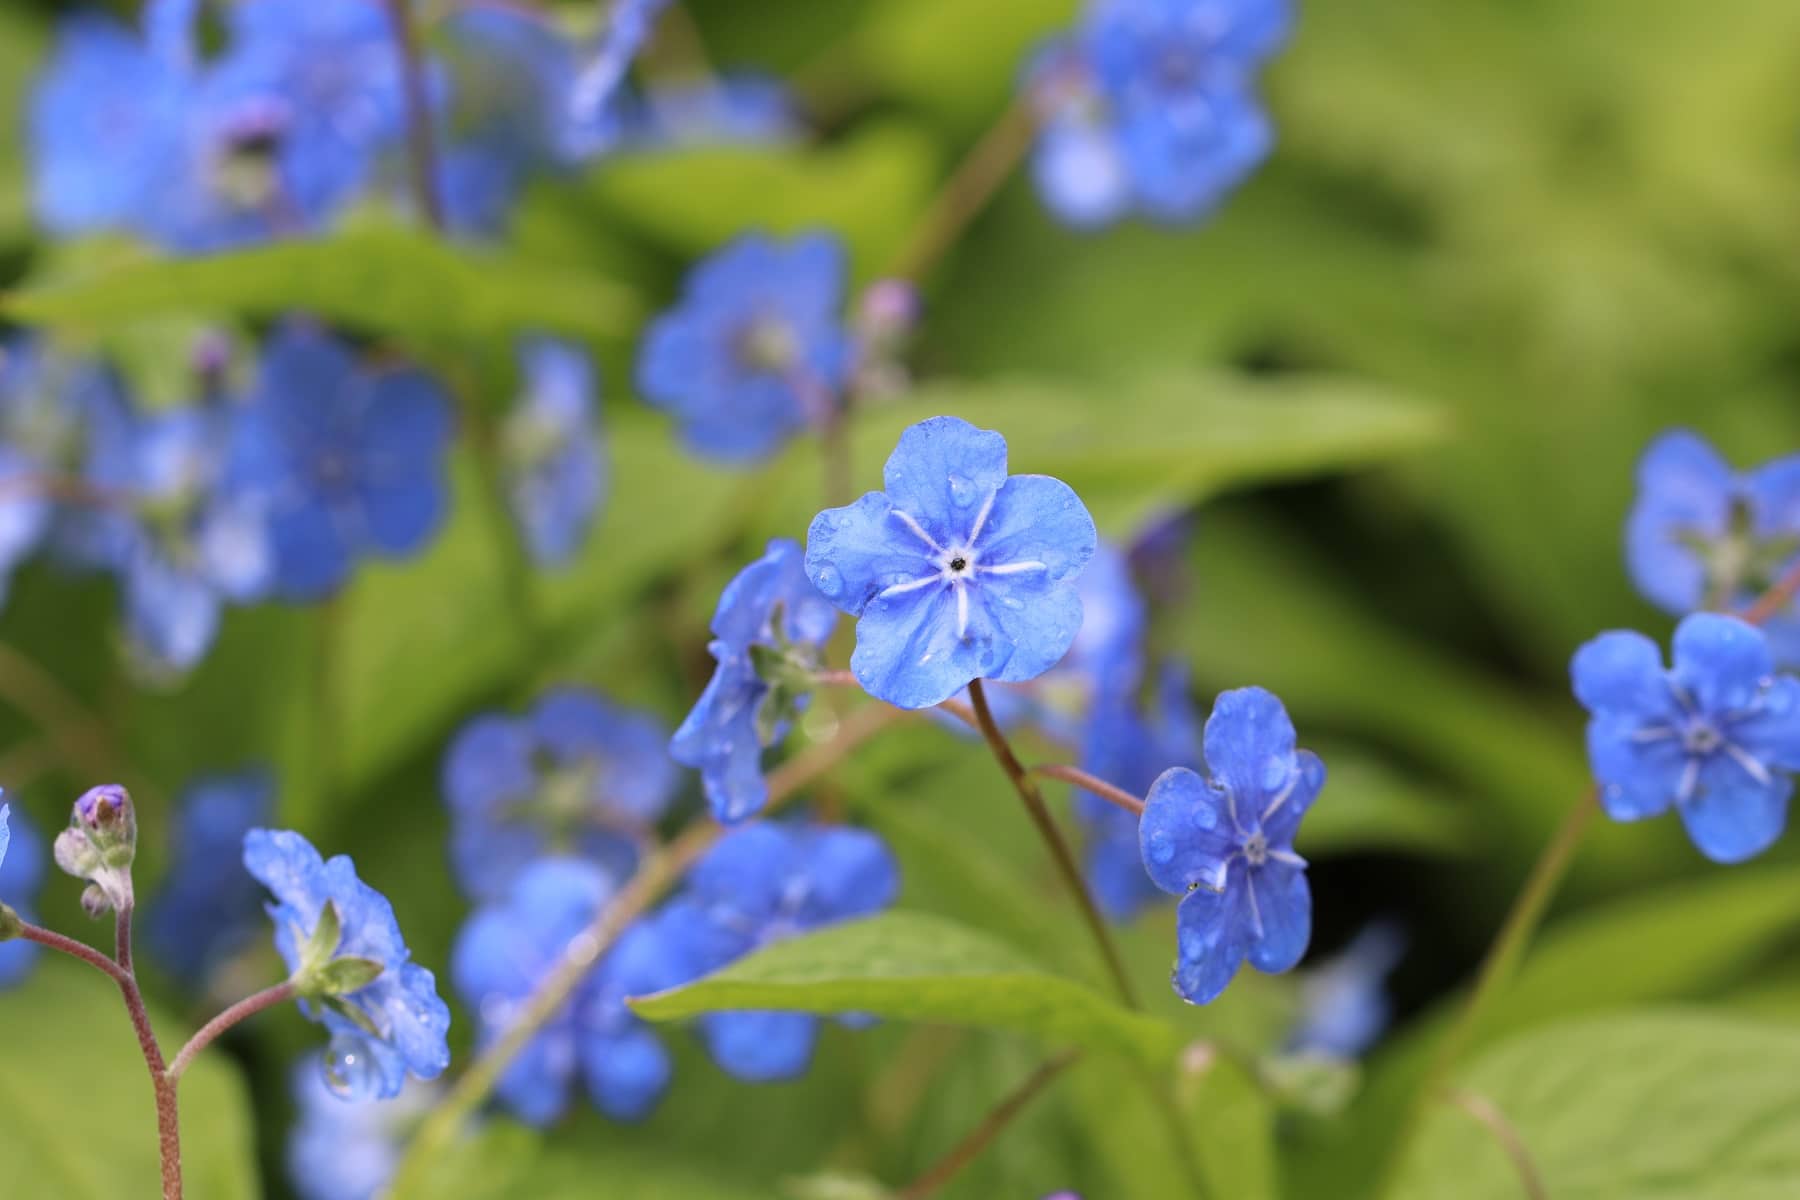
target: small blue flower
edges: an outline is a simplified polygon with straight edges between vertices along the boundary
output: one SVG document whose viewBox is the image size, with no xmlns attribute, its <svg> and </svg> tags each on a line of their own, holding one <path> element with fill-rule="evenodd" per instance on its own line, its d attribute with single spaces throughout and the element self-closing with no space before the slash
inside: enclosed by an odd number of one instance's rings
<svg viewBox="0 0 1800 1200">
<path fill-rule="evenodd" d="M 243 868 L 241 848 L 246 834 L 272 817 L 274 782 L 267 770 L 253 770 L 198 778 L 178 798 L 171 839 L 170 859 L 161 890 L 148 906 L 144 937 L 153 956 L 184 985 L 198 992 L 211 974 L 246 946 L 256 934 L 261 919 L 258 884 Z"/>
<path fill-rule="evenodd" d="M 616 1120 L 638 1120 L 648 1115 L 666 1089 L 673 1069 L 660 1038 L 627 1008 L 625 998 L 675 986 L 690 979 L 686 954 L 665 936 L 653 916 L 628 927 L 567 1004 L 529 1042 L 499 1080 L 498 1095 L 521 1120 L 536 1126 L 550 1125 L 566 1111 L 572 1086 L 579 1077 L 596 1107 Z M 614 892 L 606 873 L 591 864 L 569 859 L 541 859 L 515 878 L 508 897 L 478 910 L 459 935 L 453 957 L 453 978 L 467 1005 L 480 1014 L 479 1044 L 486 1045 L 503 1036 L 546 977 L 564 961 L 571 943 L 585 933 Z"/>
<path fill-rule="evenodd" d="M 1627 565 L 1641 593 L 1664 610 L 1680 615 L 1706 608 L 1740 607 L 1749 603 L 1800 558 L 1800 455 L 1776 459 L 1750 472 L 1737 473 L 1702 439 L 1689 431 L 1665 433 L 1647 449 L 1637 469 L 1638 493 L 1626 527 Z M 1800 610 L 1792 605 L 1767 623 L 1766 630 L 1778 661 L 1800 661 Z"/>
<path fill-rule="evenodd" d="M 741 571 L 723 590 L 711 627 L 714 637 L 708 648 L 718 664 L 704 692 L 671 741 L 669 751 L 676 761 L 700 769 L 706 795 L 717 820 L 734 824 L 761 810 L 768 797 L 761 764 L 763 748 L 777 744 L 809 697 L 804 680 L 816 668 L 837 621 L 837 613 L 807 577 L 799 545 L 789 539 L 773 539 L 762 556 Z M 767 679 L 759 669 L 758 656 L 776 663 Z"/>
<path fill-rule="evenodd" d="M 681 303 L 652 322 L 645 335 L 637 366 L 638 388 L 647 401 L 677 417 L 684 441 L 699 455 L 734 462 L 765 457 L 798 431 L 830 417 L 854 356 L 841 312 L 846 271 L 843 250 L 834 238 L 824 235 L 803 236 L 785 244 L 759 234 L 742 237 L 695 268 L 687 278 Z"/>
<path fill-rule="evenodd" d="M 605 487 L 606 477 L 595 395 L 596 387 L 593 364 L 584 352 L 564 343 L 543 339 L 526 343 L 520 354 L 526 389 L 507 418 L 502 434 L 510 503 L 533 559 L 546 567 L 563 564 L 576 554 L 588 534 Z"/>
<path fill-rule="evenodd" d="M 624 877 L 635 868 L 638 844 L 665 810 L 678 783 L 678 771 L 667 755 L 667 729 L 656 717 L 617 707 L 594 691 L 561 688 L 545 694 L 525 718 L 483 714 L 464 726 L 445 757 L 442 784 L 452 814 L 451 855 L 457 878 L 472 897 L 483 900 L 501 899 L 530 862 L 548 853 L 575 854 L 606 866 Z"/>
<path fill-rule="evenodd" d="M 883 492 L 870 492 L 848 507 L 825 510 L 813 520 L 808 534 L 807 571 L 820 592 L 859 620 L 851 670 L 869 693 L 904 709 L 927 708 L 948 699 L 977 677 L 1012 683 L 1035 678 L 1062 660 L 1082 626 L 1082 604 L 1073 582 L 1097 549 L 1094 522 L 1072 489 L 1059 480 L 1039 475 L 1008 476 L 1005 438 L 953 417 L 935 417 L 907 429 L 886 464 Z"/>
<path fill-rule="evenodd" d="M 1154 882 L 1165 891 L 1183 897 L 1178 910 L 1178 958 L 1173 978 L 1175 990 L 1191 1003 L 1206 1004 L 1222 993 L 1245 959 L 1262 972 L 1277 973 L 1292 969 L 1304 955 L 1311 932 L 1311 898 L 1303 861 L 1291 845 L 1300 822 L 1325 782 L 1325 767 L 1315 755 L 1296 748 L 1295 728 L 1278 698 L 1254 686 L 1220 694 L 1204 730 L 1204 755 L 1211 779 L 1179 766 L 1164 772 L 1150 788 L 1139 830 L 1144 865 Z"/>
<path fill-rule="evenodd" d="M 437 384 L 417 369 L 360 369 L 346 348 L 322 333 L 294 324 L 275 334 L 265 348 L 255 398 L 244 418 L 245 456 L 265 493 L 278 592 L 295 599 L 321 599 L 344 585 L 358 556 L 367 553 L 403 558 L 420 552 L 440 526 L 447 504 L 446 454 L 451 436 L 451 407 Z"/>
<path fill-rule="evenodd" d="M 448 1065 L 449 1009 L 438 995 L 433 972 L 412 961 L 389 900 L 357 878 L 352 860 L 340 854 L 325 862 L 302 834 L 256 828 L 243 838 L 244 867 L 276 897 L 266 908 L 275 925 L 275 944 L 291 971 L 297 972 L 327 904 L 335 906 L 343 933 L 334 957 L 357 957 L 380 964 L 382 974 L 362 989 L 322 1001 L 300 1001 L 303 1014 L 323 1025 L 332 1036 L 325 1063 L 325 1077 L 334 1092 L 345 1099 L 391 1098 L 399 1094 L 408 1073 L 420 1079 L 436 1078 Z"/>
<path fill-rule="evenodd" d="M 286 1160 L 289 1180 L 300 1200 L 377 1200 L 398 1169 L 406 1138 L 430 1108 L 435 1097 L 431 1086 L 409 1079 L 397 1098 L 347 1101 L 330 1090 L 314 1061 L 294 1064 L 291 1091 L 299 1113 L 288 1137 Z"/>
<path fill-rule="evenodd" d="M 873 914 L 893 903 L 899 888 L 899 867 L 883 841 L 869 832 L 838 827 L 757 823 L 728 832 L 690 872 L 685 892 L 666 907 L 663 916 L 671 937 L 683 946 L 696 975 L 713 971 L 765 944 L 839 922 Z M 701 1033 L 714 1060 L 730 1074 L 754 1082 L 793 1078 L 806 1071 L 817 1035 L 818 1018 L 802 1013 L 745 1011 L 709 1014 L 701 1019 Z"/>
<path fill-rule="evenodd" d="M 1391 1003 L 1387 993 L 1387 978 L 1399 963 L 1405 948 L 1405 935 L 1390 922 L 1376 922 L 1362 929 L 1342 951 L 1325 962 L 1306 971 L 1300 985 L 1302 1015 L 1285 1043 L 1288 1053 L 1319 1054 L 1341 1059 L 1358 1059 L 1376 1042 L 1391 1020 Z"/>
<path fill-rule="evenodd" d="M 1676 807 L 1696 848 L 1715 862 L 1736 864 L 1763 852 L 1782 835 L 1793 784 L 1789 773 L 1800 769 L 1800 678 L 1776 674 L 1768 640 L 1760 630 L 1733 617 L 1700 612 L 1683 619 L 1674 636 L 1672 669 L 1665 669 L 1657 644 L 1635 632 L 1613 631 L 1598 636 L 1576 652 L 1571 668 L 1575 694 L 1592 715 L 1587 730 L 1588 753 L 1603 808 L 1617 821 L 1643 820 Z"/>
<path fill-rule="evenodd" d="M 11 813 L 9 805 L 0 802 L 0 902 L 5 902 L 27 921 L 35 920 L 36 903 L 45 880 L 47 856 L 43 837 L 23 813 Z M 0 990 L 15 985 L 27 978 L 38 957 L 39 946 L 20 937 L 0 943 Z"/>
</svg>

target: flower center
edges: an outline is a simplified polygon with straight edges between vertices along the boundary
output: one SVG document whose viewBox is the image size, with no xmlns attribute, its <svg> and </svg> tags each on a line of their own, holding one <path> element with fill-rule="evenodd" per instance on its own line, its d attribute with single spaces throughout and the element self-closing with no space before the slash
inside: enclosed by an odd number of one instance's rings
<svg viewBox="0 0 1800 1200">
<path fill-rule="evenodd" d="M 949 569 L 953 572 L 962 572 L 966 570 L 968 566 L 966 558 L 960 554 L 953 556 L 949 563 Z"/>
<path fill-rule="evenodd" d="M 1261 866 L 1266 862 L 1269 856 L 1269 848 L 1266 834 L 1259 830 L 1247 838 L 1243 847 L 1243 852 L 1250 866 Z"/>
<path fill-rule="evenodd" d="M 1705 720 L 1696 720 L 1683 731 L 1683 745 L 1686 752 L 1692 755 L 1708 755 L 1719 749 L 1724 744 L 1724 737 L 1715 727 Z"/>
</svg>

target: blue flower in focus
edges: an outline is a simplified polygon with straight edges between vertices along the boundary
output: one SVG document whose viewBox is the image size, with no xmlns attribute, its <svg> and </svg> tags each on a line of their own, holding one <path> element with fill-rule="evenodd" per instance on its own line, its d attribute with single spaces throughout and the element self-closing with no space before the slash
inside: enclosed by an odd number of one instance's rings
<svg viewBox="0 0 1800 1200">
<path fill-rule="evenodd" d="M 743 236 L 695 268 L 687 278 L 680 303 L 654 320 L 645 334 L 637 365 L 637 385 L 647 402 L 676 416 L 685 443 L 698 454 L 727 461 L 743 461 L 767 455 L 797 431 L 830 418 L 852 362 L 852 344 L 841 314 L 846 272 L 843 250 L 836 239 L 822 234 L 800 237 L 785 243 L 760 235 Z"/>
<path fill-rule="evenodd" d="M 1222 993 L 1246 958 L 1256 969 L 1273 974 L 1291 969 L 1304 956 L 1311 932 L 1311 898 L 1303 861 L 1292 846 L 1300 821 L 1326 781 L 1324 764 L 1311 752 L 1296 749 L 1295 728 L 1278 698 L 1261 688 L 1250 687 L 1221 693 L 1205 726 L 1203 748 L 1210 779 L 1178 766 L 1163 773 L 1150 788 L 1139 830 L 1144 865 L 1154 882 L 1165 891 L 1183 897 L 1178 910 L 1178 958 L 1173 977 L 1175 990 L 1191 1003 L 1204 1005 Z"/>
<path fill-rule="evenodd" d="M 9 805 L 0 802 L 0 899 L 27 921 L 35 921 L 36 902 L 45 880 L 47 857 L 44 838 L 23 813 L 12 813 Z M 40 947 L 22 937 L 0 942 L 0 989 L 16 985 L 26 978 L 37 960 Z"/>
<path fill-rule="evenodd" d="M 531 862 L 549 853 L 571 854 L 600 863 L 624 878 L 635 868 L 638 846 L 667 807 L 678 781 L 678 770 L 667 754 L 668 729 L 653 716 L 617 707 L 591 690 L 563 689 L 547 692 L 526 717 L 483 714 L 464 726 L 445 757 L 442 784 L 452 815 L 450 854 L 459 883 L 477 900 L 499 900 Z"/>
<path fill-rule="evenodd" d="M 654 915 L 628 927 L 559 1013 L 541 1028 L 506 1070 L 496 1088 L 502 1100 L 522 1120 L 537 1127 L 551 1124 L 566 1111 L 572 1086 L 580 1079 L 597 1109 L 617 1120 L 637 1120 L 646 1117 L 666 1090 L 673 1068 L 661 1039 L 626 1007 L 625 998 L 675 986 L 690 979 L 685 951 L 665 935 Z M 572 943 L 585 934 L 614 892 L 606 874 L 591 864 L 568 858 L 536 861 L 517 876 L 507 897 L 478 910 L 459 935 L 453 957 L 453 975 L 459 992 L 481 1021 L 477 1044 L 485 1046 L 502 1037 L 547 976 L 564 962 Z"/>
<path fill-rule="evenodd" d="M 533 559 L 546 566 L 564 564 L 579 550 L 590 529 L 605 486 L 606 474 L 597 410 L 593 364 L 584 352 L 564 343 L 543 339 L 526 343 L 520 354 L 526 389 L 505 421 L 502 438 L 510 503 Z"/>
<path fill-rule="evenodd" d="M 254 399 L 244 418 L 245 458 L 266 499 L 277 591 L 294 599 L 320 599 L 343 586 L 357 558 L 368 553 L 401 558 L 420 552 L 440 526 L 447 503 L 446 453 L 452 433 L 450 404 L 436 383 L 417 369 L 361 369 L 346 348 L 323 333 L 294 324 L 276 333 L 265 347 Z"/>
<path fill-rule="evenodd" d="M 704 692 L 671 741 L 668 750 L 677 762 L 700 769 L 707 798 L 718 821 L 733 824 L 761 810 L 768 797 L 761 766 L 762 750 L 779 742 L 809 697 L 809 679 L 836 624 L 837 613 L 807 577 L 800 546 L 789 539 L 771 539 L 763 556 L 744 568 L 723 590 L 711 626 L 714 637 L 708 648 L 718 664 Z"/>
<path fill-rule="evenodd" d="M 276 898 L 266 909 L 275 924 L 275 945 L 293 973 L 313 967 L 304 960 L 327 904 L 335 906 L 342 933 L 332 959 L 363 958 L 382 967 L 374 981 L 349 994 L 299 1002 L 303 1013 L 332 1034 L 324 1065 L 325 1080 L 334 1093 L 345 1099 L 391 1098 L 399 1094 L 408 1074 L 424 1080 L 434 1078 L 448 1066 L 449 1009 L 438 995 L 432 972 L 412 961 L 389 900 L 357 878 L 352 860 L 340 854 L 325 862 L 302 834 L 256 828 L 243 838 L 243 864 Z"/>
<path fill-rule="evenodd" d="M 666 907 L 662 916 L 670 937 L 683 946 L 696 976 L 708 973 L 768 943 L 843 921 L 872 914 L 892 904 L 899 890 L 899 866 L 881 839 L 869 832 L 839 827 L 758 823 L 739 828 L 724 836 L 690 872 L 685 892 Z M 793 1078 L 806 1071 L 818 1033 L 818 1018 L 804 1013 L 746 1011 L 709 1014 L 701 1018 L 700 1031 L 714 1060 L 732 1076 L 755 1082 Z"/>
<path fill-rule="evenodd" d="M 1039 114 L 1039 136 L 1032 167 L 1045 202 L 1064 220 L 1079 227 L 1101 226 L 1136 208 L 1163 221 L 1186 222 L 1205 216 L 1266 158 L 1273 140 L 1268 119 L 1252 90 L 1254 70 L 1284 41 L 1292 18 L 1286 0 L 1096 0 L 1076 34 L 1045 52 L 1032 67 L 1029 83 Z"/>
<path fill-rule="evenodd" d="M 1638 494 L 1626 526 L 1627 564 L 1636 586 L 1648 599 L 1668 612 L 1680 615 L 1706 608 L 1723 609 L 1748 605 L 1800 558 L 1800 455 L 1777 459 L 1749 472 L 1737 473 L 1700 437 L 1684 430 L 1662 435 L 1645 453 L 1637 468 Z M 1800 609 L 1792 605 L 1766 623 L 1767 633 L 1778 661 L 1800 661 Z"/>
<path fill-rule="evenodd" d="M 1131 694 L 1103 693 L 1092 710 L 1083 741 L 1082 766 L 1092 774 L 1139 796 L 1149 793 L 1161 768 L 1171 765 L 1192 768 L 1202 764 L 1200 721 L 1188 691 L 1186 671 L 1171 665 L 1164 670 L 1157 689 L 1155 707 L 1146 711 Z M 1144 869 L 1138 820 L 1134 815 L 1084 790 L 1074 792 L 1074 812 L 1086 835 L 1086 873 L 1101 910 L 1113 920 L 1125 920 L 1161 898 L 1162 893 Z"/>
<path fill-rule="evenodd" d="M 1387 993 L 1387 978 L 1398 964 L 1405 949 L 1405 937 L 1397 927 L 1386 921 L 1366 926 L 1338 955 L 1305 972 L 1300 984 L 1301 1014 L 1285 1045 L 1289 1053 L 1320 1054 L 1344 1060 L 1360 1058 L 1374 1044 L 1391 1020 L 1391 1003 Z"/>
<path fill-rule="evenodd" d="M 289 1181 L 300 1200 L 376 1200 L 393 1177 L 402 1156 L 405 1139 L 433 1105 L 433 1088 L 410 1079 L 396 1098 L 347 1101 L 330 1090 L 315 1063 L 302 1061 L 294 1066 L 291 1091 L 299 1113 L 288 1137 L 286 1159 Z"/>
<path fill-rule="evenodd" d="M 211 974 L 253 940 L 260 923 L 258 883 L 243 869 L 241 850 L 246 833 L 271 819 L 274 781 L 267 771 L 251 770 L 238 773 L 203 777 L 190 784 L 178 799 L 171 840 L 170 860 L 161 890 L 148 906 L 145 937 L 149 950 L 170 973 L 192 990 L 200 990 Z"/>
<path fill-rule="evenodd" d="M 1782 834 L 1793 784 L 1789 773 L 1800 769 L 1800 678 L 1777 675 L 1767 638 L 1759 629 L 1733 617 L 1701 612 L 1683 619 L 1673 638 L 1673 669 L 1665 669 L 1657 644 L 1636 632 L 1609 631 L 1587 643 L 1575 654 L 1571 668 L 1575 694 L 1590 713 L 1586 744 L 1602 807 L 1617 821 L 1641 820 L 1676 808 L 1696 848 L 1717 863 L 1738 863 L 1765 851 Z"/>
<path fill-rule="evenodd" d="M 934 417 L 906 430 L 884 468 L 884 492 L 870 492 L 850 506 L 822 511 L 809 527 L 806 569 L 819 591 L 859 620 L 851 668 L 867 692 L 901 708 L 916 709 L 940 704 L 978 677 L 1014 683 L 1037 677 L 1063 659 L 1083 625 L 1082 604 L 1073 582 L 1096 550 L 1095 524 L 1075 493 L 1061 481 L 1041 475 L 1008 476 L 1005 438 L 953 417 Z"/>
</svg>

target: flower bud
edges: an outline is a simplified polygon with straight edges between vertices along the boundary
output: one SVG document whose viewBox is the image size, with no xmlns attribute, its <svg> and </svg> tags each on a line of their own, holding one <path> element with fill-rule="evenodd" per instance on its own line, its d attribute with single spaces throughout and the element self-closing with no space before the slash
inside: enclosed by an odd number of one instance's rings
<svg viewBox="0 0 1800 1200">
<path fill-rule="evenodd" d="M 121 785 L 109 784 L 90 788 L 75 802 L 71 826 L 87 834 L 106 866 L 122 868 L 130 866 L 135 854 L 137 827 L 134 808 L 129 793 Z"/>
<path fill-rule="evenodd" d="M 72 827 L 58 834 L 53 845 L 53 857 L 58 867 L 67 874 L 79 878 L 88 879 L 103 866 L 100 853 L 86 833 L 79 829 Z"/>
<path fill-rule="evenodd" d="M 85 913 L 92 919 L 98 920 L 114 907 L 112 899 L 107 890 L 98 883 L 91 883 L 83 892 L 80 898 L 81 905 Z"/>
</svg>

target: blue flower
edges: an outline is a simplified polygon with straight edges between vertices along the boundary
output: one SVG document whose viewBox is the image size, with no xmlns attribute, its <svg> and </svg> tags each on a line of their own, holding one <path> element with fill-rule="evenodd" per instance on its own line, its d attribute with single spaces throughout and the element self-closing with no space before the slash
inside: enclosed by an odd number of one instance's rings
<svg viewBox="0 0 1800 1200">
<path fill-rule="evenodd" d="M 892 904 L 900 887 L 898 865 L 882 840 L 869 832 L 838 827 L 757 823 L 728 832 L 690 871 L 685 892 L 666 907 L 663 916 L 671 937 L 683 946 L 696 975 L 713 971 L 765 944 L 839 922 L 872 914 Z M 807 1069 L 817 1035 L 818 1018 L 801 1013 L 747 1011 L 716 1013 L 701 1018 L 701 1033 L 714 1060 L 731 1075 L 757 1082 L 797 1077 Z"/>
<path fill-rule="evenodd" d="M 1202 762 L 1200 723 L 1189 694 L 1187 672 L 1171 664 L 1161 673 L 1154 710 L 1146 711 L 1130 693 L 1103 694 L 1092 709 L 1083 742 L 1082 765 L 1091 773 L 1141 797 L 1150 791 L 1160 768 L 1170 765 L 1193 768 Z M 1074 813 L 1087 834 L 1087 875 L 1101 910 L 1115 920 L 1125 920 L 1161 898 L 1161 891 L 1146 873 L 1140 846 L 1139 822 L 1134 815 L 1079 788 L 1074 794 Z"/>
<path fill-rule="evenodd" d="M 1627 565 L 1639 590 L 1656 605 L 1678 616 L 1705 608 L 1739 607 L 1749 603 L 1800 558 L 1800 456 L 1781 457 L 1747 473 L 1736 473 L 1702 438 L 1683 430 L 1661 436 L 1646 452 L 1638 466 L 1638 495 L 1626 526 Z M 1800 661 L 1800 610 L 1791 604 L 1765 626 L 1778 661 Z"/>
<path fill-rule="evenodd" d="M 595 373 L 591 361 L 582 350 L 543 338 L 526 343 L 520 354 L 526 389 L 507 418 L 502 435 L 510 503 L 533 558 L 542 565 L 564 564 L 579 550 L 590 529 L 605 486 L 606 471 L 597 416 Z"/>
<path fill-rule="evenodd" d="M 1320 1054 L 1341 1059 L 1358 1059 L 1374 1044 L 1391 1020 L 1391 1005 L 1386 988 L 1387 978 L 1400 962 L 1406 939 L 1396 925 L 1379 921 L 1362 929 L 1345 949 L 1317 967 L 1308 969 L 1300 983 L 1301 1015 L 1285 1044 L 1289 1053 Z"/>
<path fill-rule="evenodd" d="M 27 921 L 35 920 L 36 902 L 45 880 L 47 855 L 43 837 L 23 813 L 11 813 L 9 805 L 0 802 L 0 899 Z M 0 989 L 13 986 L 23 981 L 37 961 L 39 946 L 20 937 L 0 943 Z"/>
<path fill-rule="evenodd" d="M 412 369 L 361 369 L 345 348 L 322 333 L 295 324 L 277 333 L 265 348 L 254 401 L 245 416 L 246 457 L 266 496 L 278 591 L 297 600 L 329 596 L 347 580 L 356 558 L 366 553 L 405 558 L 422 550 L 442 522 L 447 502 L 446 453 L 451 435 L 451 407 L 429 376 Z"/>
<path fill-rule="evenodd" d="M 652 322 L 645 335 L 637 366 L 638 388 L 647 401 L 677 417 L 684 441 L 698 454 L 727 461 L 743 461 L 766 456 L 799 430 L 827 419 L 835 407 L 852 359 L 851 341 L 841 315 L 845 274 L 844 254 L 837 240 L 825 235 L 804 236 L 784 244 L 758 234 L 742 237 L 695 268 L 686 281 L 681 303 Z"/>
<path fill-rule="evenodd" d="M 551 1124 L 566 1111 L 572 1086 L 579 1077 L 596 1107 L 615 1120 L 638 1120 L 648 1115 L 666 1089 L 673 1069 L 667 1051 L 656 1034 L 627 1008 L 625 998 L 675 986 L 690 979 L 686 954 L 665 936 L 654 916 L 628 927 L 563 1008 L 535 1034 L 499 1080 L 497 1094 L 522 1121 L 539 1126 Z M 585 934 L 614 892 L 606 874 L 594 865 L 570 859 L 545 859 L 532 864 L 516 877 L 508 897 L 478 910 L 459 935 L 453 957 L 453 978 L 467 1005 L 480 1014 L 479 1043 L 484 1046 L 502 1037 L 546 977 L 564 962 L 572 943 Z"/>
<path fill-rule="evenodd" d="M 457 877 L 471 897 L 498 900 L 533 860 L 552 852 L 578 854 L 626 876 L 636 866 L 637 846 L 666 808 L 678 781 L 678 771 L 667 755 L 667 728 L 652 716 L 617 707 L 591 690 L 563 689 L 547 692 L 523 719 L 487 713 L 464 725 L 445 757 L 442 785 L 452 814 L 451 855 Z"/>
<path fill-rule="evenodd" d="M 307 839 L 295 832 L 254 829 L 244 837 L 243 864 L 276 898 L 266 909 L 275 924 L 275 945 L 293 973 L 311 965 L 303 960 L 327 904 L 335 906 L 342 934 L 333 958 L 355 957 L 379 964 L 382 973 L 368 985 L 346 995 L 300 1002 L 302 1012 L 332 1034 L 324 1066 L 327 1083 L 344 1099 L 390 1098 L 399 1094 L 408 1073 L 420 1079 L 433 1079 L 448 1066 L 449 1009 L 438 995 L 432 972 L 412 961 L 389 900 L 357 878 L 353 862 L 342 854 L 324 862 Z"/>
<path fill-rule="evenodd" d="M 649 40 L 657 19 L 671 0 L 621 0 L 611 8 L 608 25 L 592 58 L 576 77 L 569 100 L 570 118 L 576 129 L 586 132 L 585 150 L 592 152 L 610 143 L 615 135 L 616 102 L 631 64 Z"/>
<path fill-rule="evenodd" d="M 161 890 L 148 906 L 144 937 L 152 954 L 186 987 L 199 991 L 213 972 L 246 946 L 255 935 L 260 921 L 258 884 L 243 868 L 241 849 L 245 835 L 271 818 L 274 781 L 266 770 L 249 771 L 198 778 L 178 798 L 171 839 L 170 858 Z"/>
<path fill-rule="evenodd" d="M 1305 953 L 1311 931 L 1311 898 L 1303 861 L 1291 845 L 1300 822 L 1325 782 L 1325 767 L 1315 755 L 1296 748 L 1295 730 L 1280 700 L 1264 689 L 1250 687 L 1221 693 L 1205 726 L 1203 747 L 1210 780 L 1182 766 L 1169 769 L 1150 788 L 1140 826 L 1142 859 L 1153 881 L 1165 891 L 1183 897 L 1178 910 L 1178 958 L 1173 978 L 1175 990 L 1191 1003 L 1206 1004 L 1223 992 L 1245 958 L 1260 971 L 1275 973 L 1292 969 Z"/>
<path fill-rule="evenodd" d="M 1776 674 L 1769 643 L 1762 631 L 1733 617 L 1701 612 L 1684 618 L 1673 637 L 1673 668 L 1665 670 L 1657 644 L 1635 632 L 1611 631 L 1591 640 L 1575 654 L 1571 668 L 1575 694 L 1592 715 L 1586 732 L 1589 757 L 1603 809 L 1617 821 L 1640 820 L 1677 808 L 1692 841 L 1705 856 L 1719 863 L 1741 862 L 1766 850 L 1783 832 L 1792 783 L 1789 773 L 1800 768 L 1800 678 Z"/>
<path fill-rule="evenodd" d="M 778 80 L 758 76 L 740 75 L 697 81 L 676 81 L 659 85 L 646 92 L 632 117 L 631 142 L 637 149 L 717 144 L 771 143 L 796 137 L 802 131 L 790 93 Z"/>
<path fill-rule="evenodd" d="M 314 1062 L 295 1063 L 291 1091 L 299 1113 L 288 1137 L 286 1160 L 289 1180 L 300 1200 L 377 1200 L 398 1169 L 406 1138 L 433 1104 L 433 1088 L 409 1079 L 397 1098 L 345 1100 L 330 1089 Z"/>
<path fill-rule="evenodd" d="M 1008 476 L 1006 441 L 954 417 L 935 417 L 907 429 L 885 467 L 883 492 L 870 492 L 852 505 L 824 511 L 811 522 L 806 568 L 818 590 L 859 620 L 851 670 L 870 694 L 906 709 L 928 708 L 950 698 L 976 677 L 1016 683 L 1034 678 L 1055 665 L 1069 649 L 1082 625 L 1082 604 L 1073 582 L 1095 552 L 1097 537 L 1092 519 L 1071 488 L 1047 475 Z"/>
<path fill-rule="evenodd" d="M 729 824 L 760 811 L 768 798 L 761 766 L 762 750 L 779 742 L 809 695 L 805 679 L 816 669 L 838 614 L 807 578 L 799 545 L 788 538 L 770 540 L 763 556 L 742 570 L 724 589 L 710 627 L 715 637 L 708 647 L 718 665 L 704 692 L 671 741 L 669 751 L 676 761 L 700 769 L 706 794 L 716 819 Z M 759 655 L 769 667 L 770 679 L 759 670 Z"/>
</svg>

